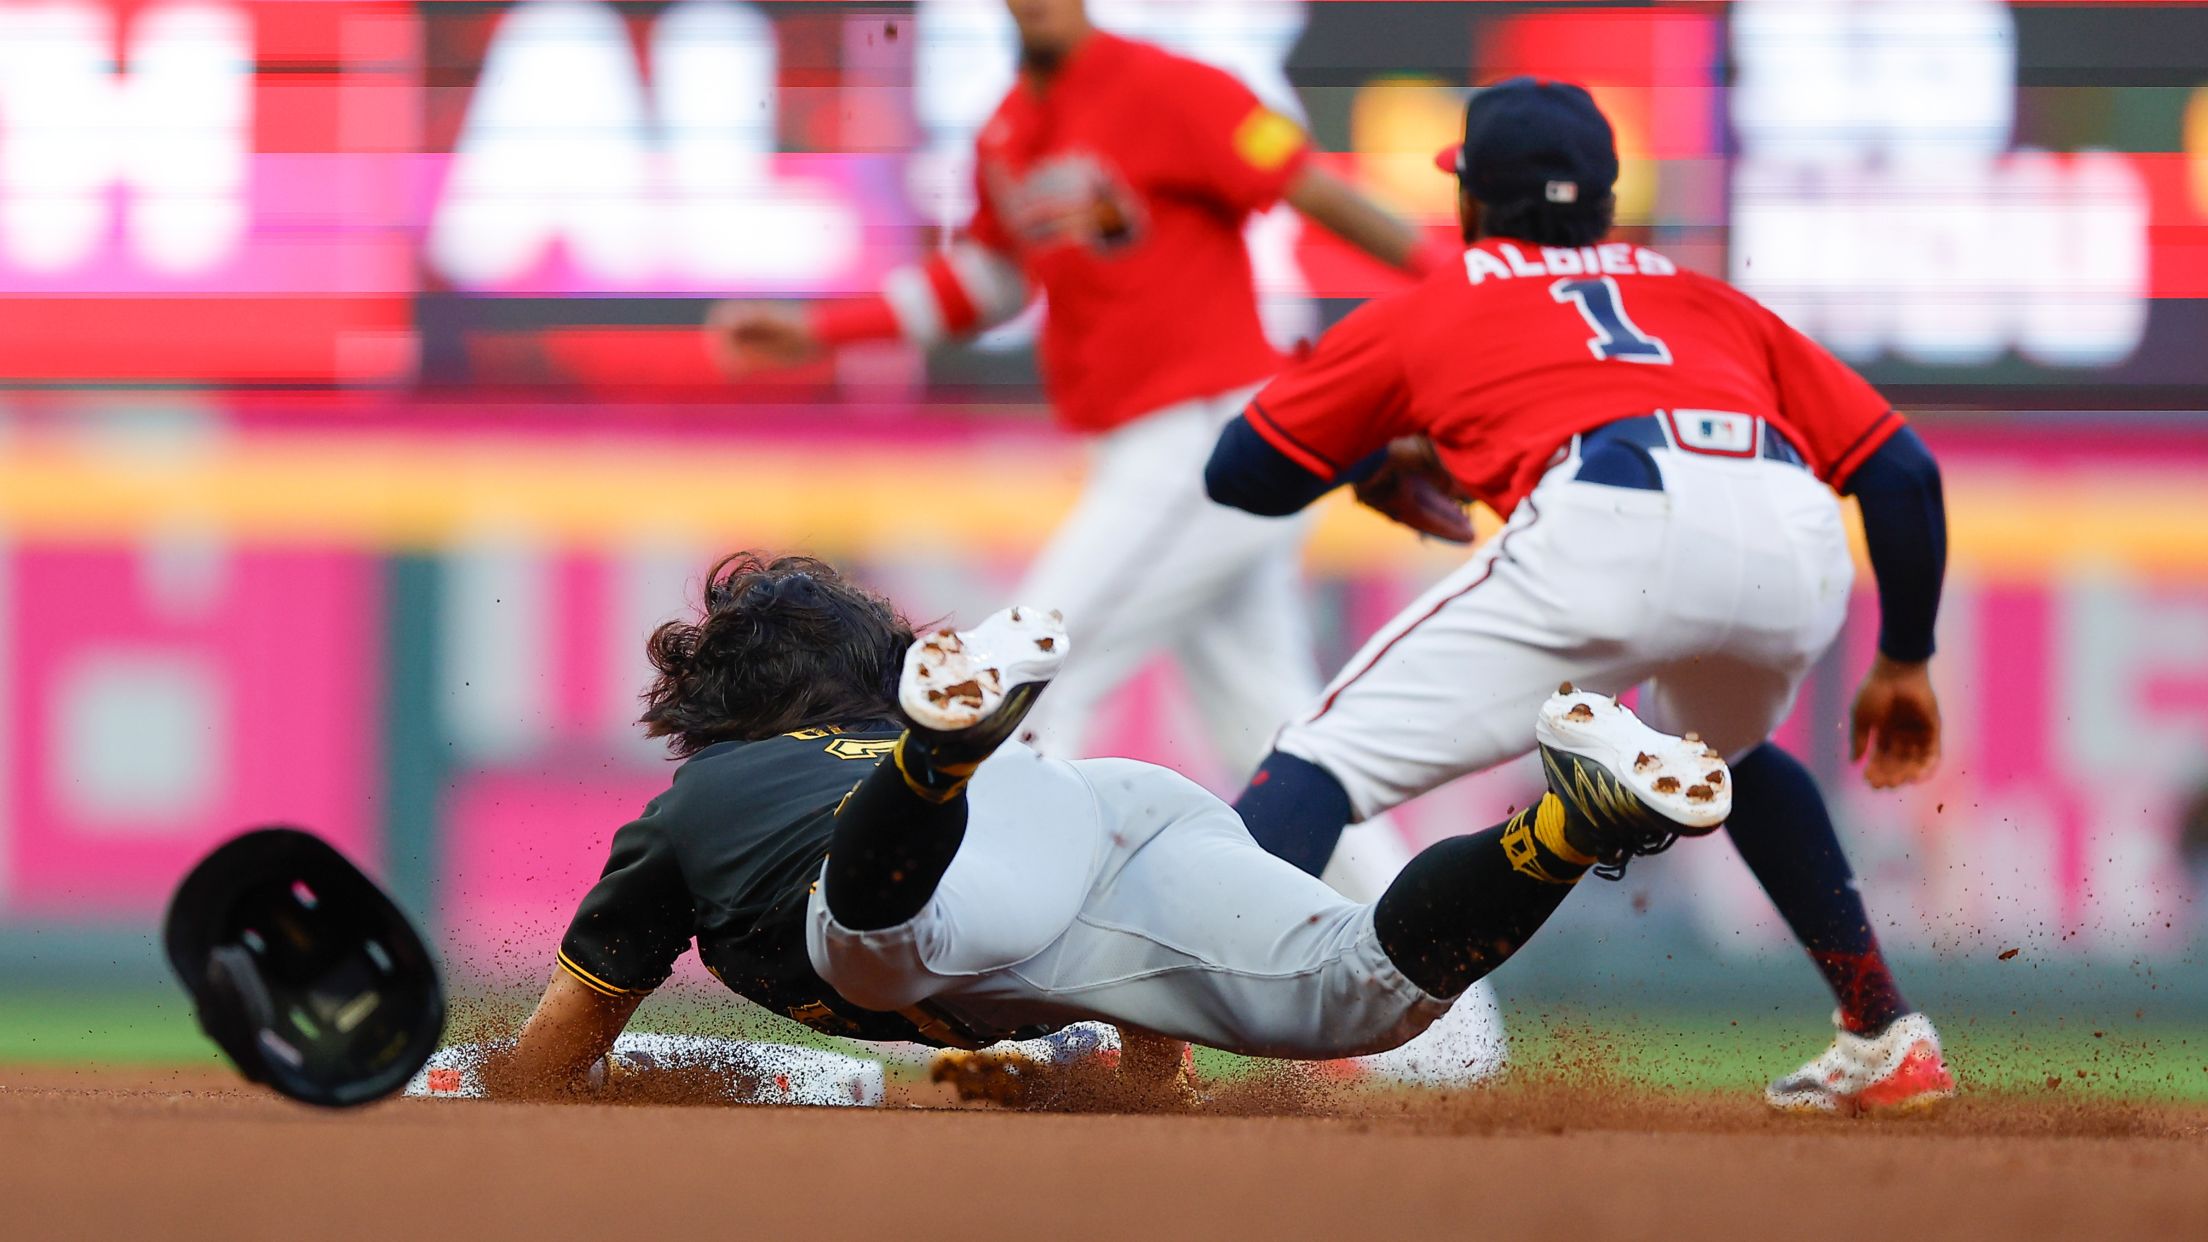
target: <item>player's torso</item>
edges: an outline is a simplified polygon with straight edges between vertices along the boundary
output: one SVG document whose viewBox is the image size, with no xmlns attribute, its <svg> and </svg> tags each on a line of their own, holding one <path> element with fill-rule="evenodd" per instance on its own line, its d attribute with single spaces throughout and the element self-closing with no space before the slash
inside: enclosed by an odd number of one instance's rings
<svg viewBox="0 0 2208 1242">
<path fill-rule="evenodd" d="M 699 958 L 721 982 L 757 1004 L 827 1033 L 874 1039 L 915 1039 L 918 1032 L 901 1016 L 862 1010 L 843 1001 L 812 970 L 805 944 L 805 911 L 832 838 L 835 807 L 894 745 L 899 729 L 888 725 L 810 729 L 758 742 L 721 744 L 687 762 L 658 809 L 676 842 L 684 879 L 694 901 Z"/>
<path fill-rule="evenodd" d="M 1278 363 L 1263 335 L 1243 231 L 1246 215 L 1207 191 L 1181 140 L 1174 96 L 1188 64 L 1144 45 L 1111 39 L 1110 45 L 1078 57 L 1044 90 L 1018 83 L 977 138 L 977 185 L 1048 304 L 1042 359 L 1055 398 L 1074 425 L 1095 431 L 1153 409 L 1260 379 Z"/>
<path fill-rule="evenodd" d="M 1564 249 L 1489 238 L 1466 252 L 1463 267 L 1437 276 L 1419 290 L 1399 322 L 1416 423 L 1430 427 L 1446 460 L 1480 497 L 1505 509 L 1528 489 L 1572 435 L 1618 418 L 1661 410 L 1712 410 L 1766 416 L 1776 413 L 1776 391 L 1756 337 L 1734 298 L 1714 281 L 1681 271 L 1673 261 L 1648 248 L 1622 243 Z"/>
</svg>

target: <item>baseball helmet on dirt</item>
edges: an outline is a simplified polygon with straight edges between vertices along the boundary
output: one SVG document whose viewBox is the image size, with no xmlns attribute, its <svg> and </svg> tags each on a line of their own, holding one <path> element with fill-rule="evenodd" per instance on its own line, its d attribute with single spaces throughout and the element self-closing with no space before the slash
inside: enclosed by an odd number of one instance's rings
<svg viewBox="0 0 2208 1242">
<path fill-rule="evenodd" d="M 220 846 L 186 876 L 172 900 L 165 923 L 165 945 L 172 967 L 193 1000 L 200 1025 L 248 1078 L 306 1103 L 338 1108 L 368 1102 L 400 1090 L 434 1050 L 443 1030 L 446 1005 L 438 972 L 423 942 L 398 907 L 338 851 L 310 833 L 284 826 L 249 831 Z"/>
</svg>

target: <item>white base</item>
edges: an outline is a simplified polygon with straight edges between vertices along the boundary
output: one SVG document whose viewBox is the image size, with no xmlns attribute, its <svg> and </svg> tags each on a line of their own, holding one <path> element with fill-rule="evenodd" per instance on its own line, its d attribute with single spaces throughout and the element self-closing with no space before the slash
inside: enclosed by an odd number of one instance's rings
<svg viewBox="0 0 2208 1242">
<path fill-rule="evenodd" d="M 882 1063 L 815 1049 L 707 1037 L 631 1032 L 617 1038 L 611 1056 L 621 1061 L 625 1070 L 646 1074 L 654 1068 L 703 1068 L 729 1075 L 727 1096 L 730 1103 L 838 1107 L 875 1107 L 883 1103 L 884 1075 Z M 406 1087 L 404 1095 L 419 1098 L 474 1099 L 484 1096 L 479 1069 L 485 1053 L 481 1044 L 463 1044 L 440 1049 Z M 602 1082 L 603 1066 L 593 1070 L 593 1086 Z"/>
</svg>

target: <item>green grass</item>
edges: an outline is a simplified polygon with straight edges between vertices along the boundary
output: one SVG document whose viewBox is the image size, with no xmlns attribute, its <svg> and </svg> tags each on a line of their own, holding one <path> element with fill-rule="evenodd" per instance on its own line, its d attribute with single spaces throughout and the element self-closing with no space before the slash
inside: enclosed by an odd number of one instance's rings
<svg viewBox="0 0 2208 1242">
<path fill-rule="evenodd" d="M 2055 1079 L 2062 1088 L 2099 1096 L 2208 1101 L 2208 1021 L 2187 1023 L 2126 1018 L 2095 1025 L 2007 1016 L 1973 1017 L 1950 1014 L 1942 1022 L 1942 1038 L 1949 1061 L 1968 1089 L 2042 1092 Z M 1825 1035 L 1811 1022 L 1764 1018 L 1733 1020 L 1677 1013 L 1633 1016 L 1554 1012 L 1512 1015 L 1513 1063 L 1528 1070 L 1607 1069 L 1630 1081 L 1655 1087 L 1699 1091 L 1752 1090 L 1821 1050 Z"/>
<path fill-rule="evenodd" d="M 1554 1008 L 1510 1014 L 1514 1064 L 1527 1073 L 1571 1075 L 1584 1069 L 1650 1087 L 1696 1091 L 1749 1091 L 1820 1049 L 1823 1036 L 1813 1022 L 1773 1016 L 1734 1020 L 1676 1012 L 1628 1015 Z M 2052 1077 L 2065 1089 L 2095 1096 L 2208 1101 L 2208 1020 L 2190 1023 L 2122 1018 L 2095 1025 L 2009 1016 L 1972 1018 L 1949 1014 L 1942 1027 L 1950 1058 L 1968 1088 L 2043 1091 Z M 0 1063 L 148 1065 L 213 1064 L 217 1054 L 197 1029 L 182 995 L 171 991 L 104 993 L 33 991 L 0 995 Z M 639 1029 L 687 1031 L 847 1048 L 745 1007 L 727 1005 L 717 995 L 685 990 L 651 1001 L 638 1016 Z M 489 1006 L 463 1006 L 455 1016 L 453 1038 L 470 1038 L 478 1012 L 517 1017 L 527 999 L 514 997 Z M 1238 1059 L 1206 1052 L 1199 1061 L 1208 1073 L 1235 1074 Z"/>
<path fill-rule="evenodd" d="M 164 1066 L 215 1062 L 219 1056 L 212 1043 L 200 1033 L 185 997 L 178 991 L 106 993 L 108 992 L 12 991 L 0 996 L 0 1063 L 151 1065 Z"/>
</svg>

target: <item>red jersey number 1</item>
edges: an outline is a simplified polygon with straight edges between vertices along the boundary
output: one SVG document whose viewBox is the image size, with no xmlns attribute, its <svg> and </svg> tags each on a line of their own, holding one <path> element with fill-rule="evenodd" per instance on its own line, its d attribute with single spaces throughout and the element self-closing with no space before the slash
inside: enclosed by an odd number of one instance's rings
<svg viewBox="0 0 2208 1242">
<path fill-rule="evenodd" d="M 1643 333 L 1632 321 L 1624 310 L 1620 288 L 1613 277 L 1605 276 L 1598 278 L 1569 278 L 1556 281 L 1551 287 L 1552 298 L 1559 303 L 1573 303 L 1594 334 L 1586 343 L 1595 357 L 1651 364 L 1670 364 L 1672 359 L 1668 346 L 1661 340 Z"/>
</svg>

